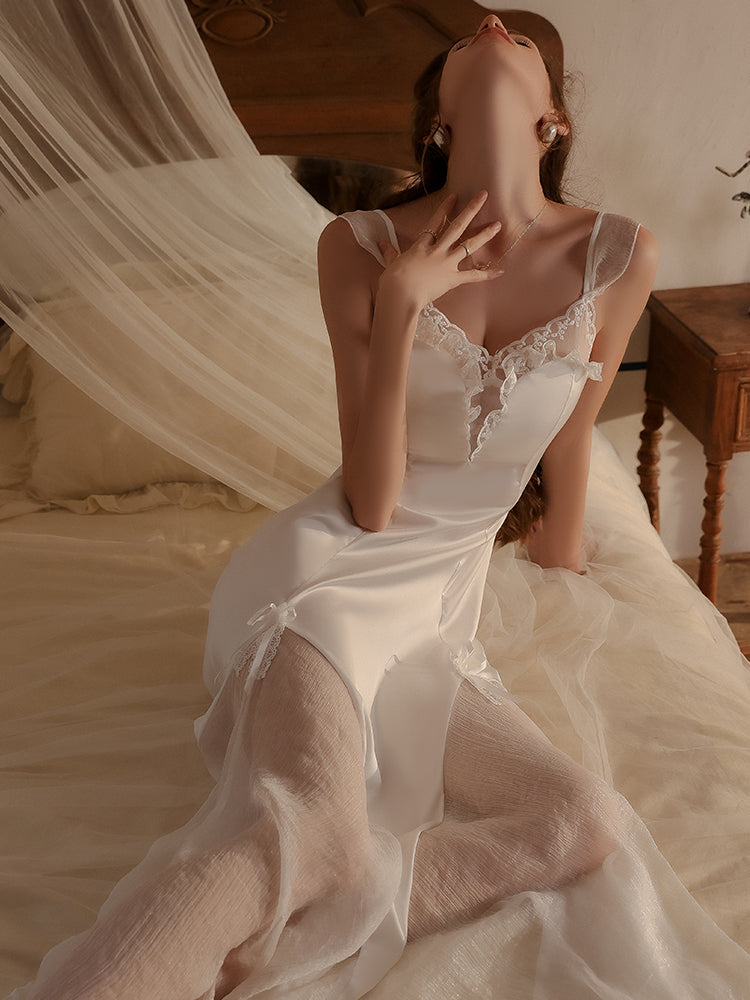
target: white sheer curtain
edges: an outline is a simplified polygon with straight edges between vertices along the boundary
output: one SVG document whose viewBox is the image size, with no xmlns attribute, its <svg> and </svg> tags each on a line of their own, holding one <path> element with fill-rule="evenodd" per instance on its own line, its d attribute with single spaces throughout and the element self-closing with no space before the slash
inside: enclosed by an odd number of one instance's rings
<svg viewBox="0 0 750 1000">
<path fill-rule="evenodd" d="M 182 0 L 1 0 L 0 11 L 0 317 L 61 372 L 107 409 L 164 448 L 274 510 L 293 502 L 328 475 L 339 461 L 331 358 L 317 296 L 315 257 L 316 238 L 329 216 L 300 189 L 280 159 L 261 157 L 233 114 Z"/>
</svg>

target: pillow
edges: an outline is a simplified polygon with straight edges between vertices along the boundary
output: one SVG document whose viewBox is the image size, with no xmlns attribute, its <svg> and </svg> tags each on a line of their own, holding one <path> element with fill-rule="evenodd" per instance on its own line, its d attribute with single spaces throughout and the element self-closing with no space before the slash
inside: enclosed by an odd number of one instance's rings
<svg viewBox="0 0 750 1000">
<path fill-rule="evenodd" d="M 117 494 L 133 491 L 152 483 L 179 482 L 211 482 L 211 477 L 165 451 L 125 424 L 82 392 L 35 352 L 29 350 L 30 388 L 27 400 L 21 410 L 21 418 L 26 427 L 31 446 L 31 465 L 27 488 L 37 499 L 83 498 L 93 494 Z"/>
<path fill-rule="evenodd" d="M 21 487 L 28 474 L 28 449 L 26 437 L 22 431 L 16 408 L 7 403 L 0 397 L 0 490 L 16 489 Z"/>
<path fill-rule="evenodd" d="M 2 346 L 0 350 L 0 386 L 2 386 L 2 399 L 18 407 L 27 400 L 30 388 L 31 373 L 28 362 L 28 349 L 26 343 L 16 334 L 5 327 L 2 332 L 3 336 Z"/>
<path fill-rule="evenodd" d="M 20 417 L 7 416 L 3 425 L 13 441 L 13 482 L 22 485 L 24 494 L 2 495 L 6 505 L 11 498 L 20 505 L 18 512 L 58 505 L 81 514 L 100 510 L 131 512 L 171 503 L 190 508 L 215 501 L 230 510 L 247 511 L 256 503 L 159 447 L 96 403 L 29 347 L 14 333 L 0 351 L 0 381 L 3 385 L 2 398 L 20 408 Z"/>
</svg>

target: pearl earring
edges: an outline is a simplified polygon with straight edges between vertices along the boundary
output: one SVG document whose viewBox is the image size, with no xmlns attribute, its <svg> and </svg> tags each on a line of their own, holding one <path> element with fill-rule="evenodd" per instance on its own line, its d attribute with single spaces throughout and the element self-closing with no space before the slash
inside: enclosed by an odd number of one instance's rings
<svg viewBox="0 0 750 1000">
<path fill-rule="evenodd" d="M 538 132 L 539 138 L 544 145 L 551 146 L 554 142 L 558 135 L 558 129 L 557 124 L 553 121 L 541 122 Z"/>
<path fill-rule="evenodd" d="M 433 143 L 438 147 L 438 149 L 444 152 L 448 144 L 448 134 L 440 123 L 436 122 L 433 126 L 430 132 L 425 138 L 425 147 Z"/>
</svg>

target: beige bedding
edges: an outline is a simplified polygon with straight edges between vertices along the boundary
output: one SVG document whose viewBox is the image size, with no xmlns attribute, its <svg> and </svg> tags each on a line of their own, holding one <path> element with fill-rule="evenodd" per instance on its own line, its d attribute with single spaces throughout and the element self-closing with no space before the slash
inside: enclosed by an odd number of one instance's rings
<svg viewBox="0 0 750 1000">
<path fill-rule="evenodd" d="M 113 884 L 140 859 L 155 838 L 185 821 L 202 802 L 211 783 L 193 740 L 192 723 L 209 702 L 200 677 L 203 638 L 212 586 L 231 552 L 268 514 L 261 507 L 242 514 L 208 502 L 191 510 L 174 504 L 137 512 L 81 515 L 59 508 L 10 517 L 0 527 L 3 595 L 0 599 L 2 742 L 0 753 L 0 897 L 0 993 L 28 980 L 48 947 L 88 925 Z M 512 693 L 555 742 L 624 791 L 693 895 L 731 937 L 750 946 L 750 754 L 747 735 L 750 706 L 747 667 L 723 621 L 670 559 L 648 523 L 639 493 L 603 438 L 597 436 L 589 498 L 588 577 L 538 568 L 502 549 L 493 560 L 480 636 Z M 373 997 L 492 997 L 533 958 L 539 928 L 533 911 L 517 902 L 514 920 L 491 915 L 463 930 L 412 945 Z M 0 441 L 10 442 L 16 429 L 0 421 Z"/>
<path fill-rule="evenodd" d="M 264 510 L 239 515 L 212 505 L 189 511 L 175 506 L 133 514 L 80 516 L 63 510 L 32 514 L 7 522 L 0 536 L 5 594 L 0 602 L 2 737 L 0 861 L 0 994 L 30 978 L 43 954 L 57 941 L 89 924 L 112 884 L 139 860 L 154 838 L 186 820 L 203 800 L 210 782 L 193 739 L 192 720 L 204 711 L 208 700 L 201 679 L 202 644 L 212 586 L 231 550 L 264 518 Z"/>
</svg>

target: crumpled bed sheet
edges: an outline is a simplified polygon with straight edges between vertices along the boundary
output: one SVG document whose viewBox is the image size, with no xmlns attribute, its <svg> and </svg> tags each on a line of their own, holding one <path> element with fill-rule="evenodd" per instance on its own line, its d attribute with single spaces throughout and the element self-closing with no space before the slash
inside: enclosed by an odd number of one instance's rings
<svg viewBox="0 0 750 1000">
<path fill-rule="evenodd" d="M 132 514 L 79 516 L 66 511 L 46 511 L 5 520 L 0 536 L 3 558 L 0 775 L 0 994 L 32 978 L 43 954 L 57 942 L 89 925 L 114 883 L 139 861 L 155 838 L 185 822 L 202 803 L 212 785 L 195 744 L 192 725 L 210 701 L 201 681 L 202 648 L 212 587 L 231 553 L 269 514 L 260 507 L 244 515 L 212 505 L 190 510 L 172 507 Z M 491 566 L 479 636 L 512 695 L 555 743 L 623 791 L 688 889 L 727 934 L 747 949 L 750 945 L 750 702 L 749 671 L 724 621 L 670 559 L 650 525 L 639 492 L 603 437 L 596 435 L 587 511 L 587 576 L 539 569 L 510 547 L 497 551 Z M 520 894 L 470 926 L 415 942 L 371 995 L 375 999 L 497 997 L 530 974 L 541 933 L 531 894 Z"/>
</svg>

